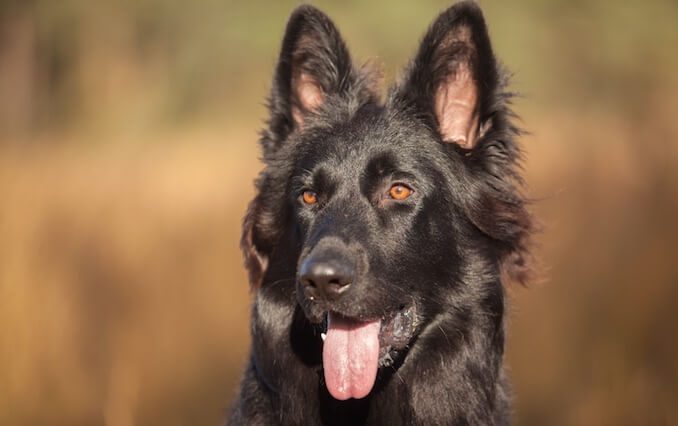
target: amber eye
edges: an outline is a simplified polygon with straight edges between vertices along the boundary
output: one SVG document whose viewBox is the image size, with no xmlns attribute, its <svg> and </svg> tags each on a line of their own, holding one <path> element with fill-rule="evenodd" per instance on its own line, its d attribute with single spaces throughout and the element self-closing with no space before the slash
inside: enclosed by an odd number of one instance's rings
<svg viewBox="0 0 678 426">
<path fill-rule="evenodd" d="M 315 192 L 311 191 L 304 191 L 302 195 L 302 198 L 305 204 L 312 205 L 317 203 L 317 195 Z"/>
<path fill-rule="evenodd" d="M 411 196 L 413 190 L 403 184 L 396 184 L 392 185 L 389 191 L 389 195 L 392 199 L 400 201 L 404 200 Z"/>
</svg>

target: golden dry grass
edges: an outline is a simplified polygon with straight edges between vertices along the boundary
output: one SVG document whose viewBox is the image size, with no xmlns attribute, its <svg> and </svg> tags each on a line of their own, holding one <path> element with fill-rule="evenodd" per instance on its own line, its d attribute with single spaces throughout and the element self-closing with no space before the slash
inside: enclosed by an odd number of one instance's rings
<svg viewBox="0 0 678 426">
<path fill-rule="evenodd" d="M 122 425 L 148 418 L 168 424 L 187 424 L 194 414 L 206 424 L 216 424 L 231 393 L 247 347 L 247 286 L 238 248 L 239 220 L 252 193 L 251 182 L 258 166 L 253 141 L 249 150 L 238 144 L 221 144 L 195 133 L 150 146 L 130 145 L 119 149 L 84 150 L 67 147 L 4 151 L 0 157 L 0 312 L 2 324 L 0 338 L 0 424 L 54 424 L 57 418 L 68 424 L 89 424 L 96 419 L 104 419 L 106 424 Z M 222 140 L 243 140 L 243 135 L 225 133 Z M 186 405 L 200 411 L 185 412 Z"/>
</svg>

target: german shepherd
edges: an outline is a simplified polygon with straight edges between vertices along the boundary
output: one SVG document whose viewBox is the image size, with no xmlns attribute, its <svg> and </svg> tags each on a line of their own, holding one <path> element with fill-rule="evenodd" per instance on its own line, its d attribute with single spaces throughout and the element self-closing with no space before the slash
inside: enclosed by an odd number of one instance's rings
<svg viewBox="0 0 678 426">
<path fill-rule="evenodd" d="M 510 422 L 509 384 L 502 369 L 505 340 L 506 280 L 524 282 L 529 275 L 529 241 L 534 225 L 523 193 L 520 172 L 521 151 L 504 72 L 495 59 L 482 12 L 474 2 L 461 2 L 444 11 L 431 25 L 401 81 L 380 97 L 378 73 L 355 67 L 336 27 L 326 15 L 309 5 L 296 8 L 288 22 L 268 101 L 269 117 L 261 138 L 265 168 L 256 181 L 257 193 L 245 217 L 242 244 L 254 298 L 251 321 L 252 353 L 228 423 L 234 425 L 504 425 Z"/>
</svg>

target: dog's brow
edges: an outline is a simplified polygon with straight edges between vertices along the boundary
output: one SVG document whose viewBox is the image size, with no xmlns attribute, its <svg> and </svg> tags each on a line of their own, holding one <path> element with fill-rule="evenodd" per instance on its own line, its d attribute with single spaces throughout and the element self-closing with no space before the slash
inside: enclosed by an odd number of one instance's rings
<svg viewBox="0 0 678 426">
<path fill-rule="evenodd" d="M 296 175 L 291 178 L 290 184 L 292 189 L 295 193 L 307 188 L 311 184 L 313 180 L 312 176 L 312 172 L 309 170 L 305 170 L 300 174 Z"/>
<path fill-rule="evenodd" d="M 366 171 L 368 175 L 378 175 L 390 174 L 394 172 L 398 169 L 398 162 L 395 154 L 391 151 L 384 151 L 374 156 L 369 162 L 367 166 Z"/>
</svg>

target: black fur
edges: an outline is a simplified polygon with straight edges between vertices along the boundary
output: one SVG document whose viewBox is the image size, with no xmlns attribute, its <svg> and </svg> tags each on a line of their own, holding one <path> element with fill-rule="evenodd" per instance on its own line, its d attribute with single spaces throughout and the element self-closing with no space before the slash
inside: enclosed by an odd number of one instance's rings
<svg viewBox="0 0 678 426">
<path fill-rule="evenodd" d="M 513 125 L 504 75 L 493 54 L 482 14 L 473 2 L 461 2 L 441 14 L 428 31 L 402 82 L 382 101 L 374 88 L 375 77 L 356 69 L 335 26 L 323 13 L 308 5 L 297 8 L 289 20 L 269 100 L 270 118 L 261 138 L 266 166 L 256 182 L 257 193 L 245 218 L 242 245 L 254 295 L 251 356 L 228 424 L 238 425 L 449 424 L 461 425 L 508 424 L 510 419 L 508 385 L 503 372 L 505 300 L 504 280 L 526 281 L 528 272 L 528 244 L 533 225 L 520 191 L 518 129 Z M 380 318 L 386 323 L 406 311 L 408 320 L 398 341 L 392 334 L 381 358 L 376 384 L 367 398 L 338 401 L 328 394 L 323 375 L 321 334 L 327 310 L 360 320 Z M 440 86 L 456 75 L 462 62 L 471 70 L 477 88 L 478 138 L 470 150 L 444 140 L 434 102 Z M 297 275 L 302 261 L 329 247 L 355 264 L 355 279 L 349 290 L 336 301 L 320 301 L 309 298 Z M 404 183 L 414 191 L 408 199 L 398 202 L 386 196 L 392 183 Z M 311 188 L 319 197 L 316 205 L 304 205 L 300 195 Z"/>
</svg>

